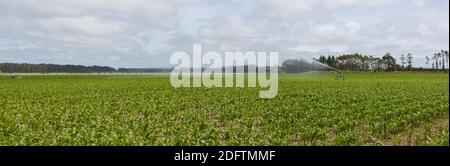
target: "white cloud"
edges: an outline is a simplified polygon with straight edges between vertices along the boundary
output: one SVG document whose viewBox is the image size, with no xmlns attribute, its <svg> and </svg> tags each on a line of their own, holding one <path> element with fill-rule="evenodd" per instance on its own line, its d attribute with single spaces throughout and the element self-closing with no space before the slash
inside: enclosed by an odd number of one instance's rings
<svg viewBox="0 0 450 166">
<path fill-rule="evenodd" d="M 322 12 L 328 12 L 337 9 L 342 10 L 346 10 L 352 8 L 371 8 L 381 6 L 385 4 L 387 0 L 263 0 L 262 6 L 263 6 L 262 12 L 263 11 L 272 16 L 282 16 L 286 17 L 304 15 L 304 14 Z"/>
<path fill-rule="evenodd" d="M 16 29 L 20 29 L 22 28 L 24 23 L 23 22 L 23 21 L 17 18 L 13 17 L 10 17 L 2 19 L 2 21 L 0 21 L 0 29 L 7 30 L 5 29 L 11 30 Z"/>
<path fill-rule="evenodd" d="M 103 36 L 114 35 L 122 33 L 127 29 L 127 25 L 124 21 L 116 20 L 110 20 L 100 19 L 95 17 L 89 16 L 82 16 L 80 17 L 57 17 L 48 19 L 38 20 L 39 25 L 47 32 L 52 33 L 60 33 L 60 35 L 64 35 L 65 33 L 92 36 Z"/>
<path fill-rule="evenodd" d="M 360 24 L 357 22 L 348 22 L 345 26 L 348 28 L 350 33 L 355 33 L 359 32 L 362 28 Z"/>
<path fill-rule="evenodd" d="M 289 49 L 292 51 L 301 52 L 305 52 L 316 53 L 320 51 L 326 51 L 333 52 L 342 53 L 346 51 L 347 51 L 348 47 L 343 45 L 308 45 L 304 44 L 306 45 L 300 45 L 296 47 L 292 48 Z"/>
<path fill-rule="evenodd" d="M 30 49 L 37 49 L 42 48 L 34 44 L 26 42 L 13 40 L 0 40 L 0 51 L 15 50 L 20 50 L 24 51 Z"/>
<path fill-rule="evenodd" d="M 176 7 L 179 5 L 190 4 L 204 2 L 203 0 L 129 0 L 125 1 L 107 0 L 97 0 L 93 1 L 79 0 L 63 0 L 65 1 L 57 0 L 16 0 L 13 2 L 5 0 L 0 0 L 0 9 L 8 11 L 18 11 L 23 13 L 15 13 L 18 14 L 31 14 L 31 16 L 52 17 L 56 15 L 61 17 L 70 16 L 77 16 L 89 14 L 98 14 L 103 12 L 110 13 L 119 13 L 126 16 L 142 19 L 141 21 L 155 21 L 163 24 L 163 25 L 175 20 Z"/>
</svg>

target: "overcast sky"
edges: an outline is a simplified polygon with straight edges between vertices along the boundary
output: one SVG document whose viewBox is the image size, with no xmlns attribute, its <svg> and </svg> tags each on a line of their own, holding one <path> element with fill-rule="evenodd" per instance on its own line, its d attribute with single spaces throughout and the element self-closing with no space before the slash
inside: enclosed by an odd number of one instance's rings
<svg viewBox="0 0 450 166">
<path fill-rule="evenodd" d="M 279 51 L 281 60 L 300 57 L 316 57 L 322 55 L 360 52 L 380 57 L 388 51 L 398 58 L 402 54 L 413 53 L 416 62 L 415 66 L 424 66 L 424 56 L 429 56 L 441 49 L 449 49 L 449 0 L 443 0 L 126 0 L 122 1 L 114 0 L 0 0 L 0 62 L 48 63 L 94 65 L 105 65 L 115 67 L 169 67 L 169 56 L 176 51 L 190 51 L 193 43 L 201 43 L 205 51 L 209 50 L 218 52 L 233 51 Z"/>
</svg>

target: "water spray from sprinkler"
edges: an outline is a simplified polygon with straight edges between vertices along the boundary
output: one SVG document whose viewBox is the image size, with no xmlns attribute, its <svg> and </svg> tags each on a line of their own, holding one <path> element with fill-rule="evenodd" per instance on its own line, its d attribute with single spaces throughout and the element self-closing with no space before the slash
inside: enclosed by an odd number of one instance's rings
<svg viewBox="0 0 450 166">
<path fill-rule="evenodd" d="M 342 71 L 341 71 L 326 64 L 322 63 L 317 60 L 313 58 L 311 59 L 313 59 L 312 62 L 313 63 L 317 64 L 323 67 L 325 67 L 334 71 L 338 73 L 337 77 L 336 75 L 336 80 L 345 80 L 345 78 L 342 74 Z M 299 54 L 298 51 L 297 53 Z"/>
<path fill-rule="evenodd" d="M 337 72 L 339 74 L 336 76 L 336 80 L 345 80 L 345 78 L 342 74 L 342 71 L 339 70 L 328 65 L 322 63 L 314 59 L 313 62 L 314 63 L 316 63 L 322 66 L 333 70 Z"/>
</svg>

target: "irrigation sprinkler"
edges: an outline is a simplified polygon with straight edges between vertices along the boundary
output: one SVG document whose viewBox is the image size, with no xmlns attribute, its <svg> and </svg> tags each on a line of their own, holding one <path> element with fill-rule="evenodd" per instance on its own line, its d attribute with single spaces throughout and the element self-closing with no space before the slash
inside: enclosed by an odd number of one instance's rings
<svg viewBox="0 0 450 166">
<path fill-rule="evenodd" d="M 337 70 L 336 70 L 338 73 L 337 77 L 336 75 L 336 80 L 345 80 L 345 77 L 343 76 L 341 71 Z"/>
<path fill-rule="evenodd" d="M 339 70 L 335 68 L 331 67 L 316 60 L 312 61 L 322 66 L 332 70 L 338 73 L 337 77 L 336 75 L 336 80 L 345 80 L 345 78 L 342 74 L 342 71 Z"/>
<path fill-rule="evenodd" d="M 17 80 L 17 79 L 21 79 L 21 76 L 19 75 L 15 75 L 17 74 L 10 73 L 10 79 Z"/>
</svg>

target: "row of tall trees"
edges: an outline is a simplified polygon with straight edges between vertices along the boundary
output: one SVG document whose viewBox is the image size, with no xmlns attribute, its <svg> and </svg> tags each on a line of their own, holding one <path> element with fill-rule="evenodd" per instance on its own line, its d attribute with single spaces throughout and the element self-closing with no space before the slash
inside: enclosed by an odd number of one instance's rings
<svg viewBox="0 0 450 166">
<path fill-rule="evenodd" d="M 67 65 L 45 64 L 37 64 L 17 63 L 0 63 L 0 72 L 7 73 L 54 73 L 58 72 L 67 73 L 99 73 L 116 72 L 116 69 L 110 67 L 102 66 L 93 66 L 71 65 Z"/>
<path fill-rule="evenodd" d="M 426 55 L 426 60 L 427 68 L 431 61 L 432 69 L 435 70 L 444 70 L 448 69 L 450 67 L 449 64 L 449 51 L 445 50 L 441 50 L 440 52 L 433 54 L 435 55 L 431 58 L 427 56 Z M 447 68 L 446 67 L 447 64 Z"/>
</svg>

